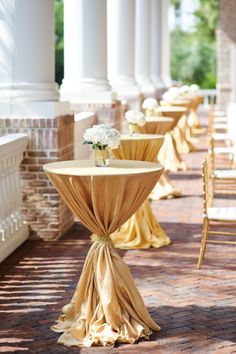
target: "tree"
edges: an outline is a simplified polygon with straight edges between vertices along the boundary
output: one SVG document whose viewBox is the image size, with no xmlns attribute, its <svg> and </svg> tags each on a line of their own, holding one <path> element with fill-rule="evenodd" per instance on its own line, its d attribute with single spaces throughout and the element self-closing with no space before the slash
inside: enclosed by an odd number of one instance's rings
<svg viewBox="0 0 236 354">
<path fill-rule="evenodd" d="M 218 21 L 218 0 L 200 0 L 199 7 L 195 12 L 194 15 L 196 19 L 196 28 L 194 32 L 184 32 L 178 27 L 171 33 L 171 73 L 174 80 L 181 81 L 186 84 L 196 83 L 203 88 L 215 88 L 216 82 L 216 42 L 215 31 Z M 172 0 L 177 16 L 179 10 L 180 2 L 177 0 Z"/>
<path fill-rule="evenodd" d="M 55 68 L 56 74 L 55 81 L 60 85 L 64 76 L 64 52 L 63 31 L 63 0 L 56 0 L 55 3 L 55 30 L 56 34 L 55 39 Z"/>
</svg>

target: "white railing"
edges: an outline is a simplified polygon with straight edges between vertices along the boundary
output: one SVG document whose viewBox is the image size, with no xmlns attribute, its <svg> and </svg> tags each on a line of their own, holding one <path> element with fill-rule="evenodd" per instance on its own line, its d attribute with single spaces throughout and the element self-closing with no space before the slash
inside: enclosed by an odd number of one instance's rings
<svg viewBox="0 0 236 354">
<path fill-rule="evenodd" d="M 215 103 L 217 103 L 217 93 L 216 89 L 201 89 L 201 95 L 204 97 L 203 102 L 204 106 L 208 106 L 210 104 L 214 102 Z"/>
<path fill-rule="evenodd" d="M 21 211 L 22 198 L 19 171 L 19 167 L 23 157 L 23 152 L 25 151 L 27 144 L 27 135 L 23 134 L 12 134 L 0 137 L 0 262 L 13 252 L 18 246 L 28 238 L 28 227 L 23 222 Z"/>
<path fill-rule="evenodd" d="M 91 150 L 88 145 L 83 145 L 83 135 L 86 129 L 92 127 L 93 124 L 96 124 L 96 117 L 95 113 L 91 112 L 82 112 L 74 115 L 74 158 L 75 160 L 82 159 L 87 159 L 89 158 L 91 154 Z"/>
</svg>

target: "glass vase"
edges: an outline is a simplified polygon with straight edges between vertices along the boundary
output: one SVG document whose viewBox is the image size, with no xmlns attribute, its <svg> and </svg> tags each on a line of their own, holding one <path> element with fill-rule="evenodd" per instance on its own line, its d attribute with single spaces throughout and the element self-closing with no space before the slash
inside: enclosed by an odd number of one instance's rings
<svg viewBox="0 0 236 354">
<path fill-rule="evenodd" d="M 106 149 L 98 150 L 100 149 L 96 149 L 94 150 L 95 156 L 95 166 L 100 167 L 108 167 L 109 165 L 109 151 Z"/>
<path fill-rule="evenodd" d="M 139 129 L 137 124 L 130 123 L 129 126 L 129 131 L 130 135 L 134 135 L 138 133 L 139 133 Z"/>
</svg>

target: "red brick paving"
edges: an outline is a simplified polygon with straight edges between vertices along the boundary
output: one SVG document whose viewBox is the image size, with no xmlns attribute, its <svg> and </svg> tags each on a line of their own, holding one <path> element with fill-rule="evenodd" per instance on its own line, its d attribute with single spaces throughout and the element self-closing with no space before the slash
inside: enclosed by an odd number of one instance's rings
<svg viewBox="0 0 236 354">
<path fill-rule="evenodd" d="M 152 202 L 157 218 L 168 233 L 173 242 L 170 246 L 159 249 L 118 251 L 129 266 L 137 285 L 152 316 L 163 329 L 158 333 L 153 334 L 150 341 L 144 341 L 134 345 L 121 345 L 114 348 L 106 347 L 82 348 L 67 348 L 56 343 L 58 335 L 49 329 L 57 318 L 63 305 L 69 302 L 79 277 L 84 260 L 90 244 L 88 240 L 89 234 L 79 223 L 58 242 L 46 243 L 39 241 L 28 241 L 1 265 L 0 290 L 0 353 L 42 353 L 46 354 L 67 353 L 96 354 L 128 354 L 211 353 L 222 354 L 236 353 L 236 302 L 235 247 L 228 245 L 208 245 L 205 262 L 202 269 L 198 271 L 196 267 L 200 244 L 202 204 L 201 189 L 200 164 L 205 154 L 205 142 L 202 137 L 198 143 L 199 151 L 185 156 L 191 171 L 171 175 L 172 179 L 183 192 L 184 196 L 178 199 Z M 222 204 L 226 202 L 222 197 L 216 202 Z M 236 203 L 232 199 L 226 203 Z"/>
</svg>

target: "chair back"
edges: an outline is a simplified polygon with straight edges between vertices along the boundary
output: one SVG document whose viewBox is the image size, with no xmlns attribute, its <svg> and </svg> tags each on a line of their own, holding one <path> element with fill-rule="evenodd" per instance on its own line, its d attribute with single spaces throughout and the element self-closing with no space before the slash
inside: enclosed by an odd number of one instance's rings
<svg viewBox="0 0 236 354">
<path fill-rule="evenodd" d="M 215 160 L 214 145 L 214 141 L 213 137 L 210 137 L 209 140 L 208 158 L 209 164 L 209 173 L 212 178 L 214 177 L 215 165 Z"/>
<path fill-rule="evenodd" d="M 209 112 L 208 121 L 208 136 L 210 139 L 213 135 L 214 131 L 214 111 L 212 108 Z"/>
<path fill-rule="evenodd" d="M 208 208 L 210 208 L 212 204 L 213 197 L 211 185 L 212 181 L 210 174 L 209 167 L 209 162 L 207 157 L 203 162 L 202 165 L 202 174 L 203 192 L 203 208 L 204 214 L 206 213 Z"/>
</svg>

